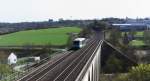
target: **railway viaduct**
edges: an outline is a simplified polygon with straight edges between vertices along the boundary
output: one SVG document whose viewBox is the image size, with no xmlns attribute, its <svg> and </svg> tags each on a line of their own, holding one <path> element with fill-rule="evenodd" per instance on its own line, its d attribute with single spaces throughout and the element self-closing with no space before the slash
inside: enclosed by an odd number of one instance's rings
<svg viewBox="0 0 150 81">
<path fill-rule="evenodd" d="M 136 62 L 129 58 L 114 47 L 112 45 L 105 41 L 100 39 L 97 38 L 99 37 L 94 37 L 86 46 L 79 50 L 76 50 L 78 51 L 72 53 L 72 52 L 67 54 L 53 62 L 49 62 L 39 68 L 38 68 L 34 71 L 31 72 L 20 79 L 16 81 L 100 81 L 100 76 L 101 68 L 106 65 L 106 62 L 111 54 L 111 52 L 116 51 L 115 54 L 115 55 L 118 59 L 123 60 L 122 62 L 123 67 L 129 66 L 136 65 Z"/>
<path fill-rule="evenodd" d="M 111 55 L 114 50 L 116 54 L 115 53 L 116 57 L 117 57 L 121 60 L 123 61 L 123 66 L 127 66 L 123 69 L 125 70 L 129 69 L 126 67 L 130 66 L 129 67 L 136 65 L 137 65 L 136 62 L 124 54 L 108 42 L 106 41 L 101 41 L 95 50 L 90 58 L 87 62 L 87 63 L 84 67 L 82 71 L 80 73 L 76 80 L 77 81 L 100 81 L 100 75 L 101 69 L 104 65 L 105 67 L 105 63 L 110 55 Z M 108 50 L 109 49 L 111 50 Z"/>
<path fill-rule="evenodd" d="M 98 45 L 96 49 L 95 50 L 92 55 L 87 62 L 87 63 L 84 67 L 80 74 L 78 76 L 76 80 L 77 81 L 99 81 L 99 80 L 100 74 L 99 76 L 100 72 L 100 63 L 101 65 L 100 60 L 101 56 L 100 58 L 101 52 L 101 48 L 103 41 L 101 41 Z"/>
</svg>

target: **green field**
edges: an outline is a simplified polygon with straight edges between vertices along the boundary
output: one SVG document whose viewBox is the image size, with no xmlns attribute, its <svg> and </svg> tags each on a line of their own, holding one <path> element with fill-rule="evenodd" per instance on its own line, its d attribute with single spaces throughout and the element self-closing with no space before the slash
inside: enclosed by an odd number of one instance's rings
<svg viewBox="0 0 150 81">
<path fill-rule="evenodd" d="M 59 46 L 64 45 L 66 44 L 69 37 L 70 36 L 66 34 L 69 33 L 78 33 L 82 30 L 80 28 L 76 27 L 63 27 L 59 28 L 52 28 L 46 29 L 34 30 L 22 31 L 14 33 L 3 35 L 0 36 L 0 46 L 11 46 L 16 45 L 14 46 L 30 45 L 30 44 L 35 45 L 42 45 L 49 44 Z"/>
<path fill-rule="evenodd" d="M 144 33 L 143 31 L 139 32 L 136 32 L 135 36 L 138 36 L 143 37 Z"/>
<path fill-rule="evenodd" d="M 144 31 L 136 31 L 134 35 L 135 36 L 143 37 L 144 33 Z M 121 35 L 122 36 L 124 36 L 125 32 L 122 32 Z M 125 33 L 129 34 L 129 32 L 127 32 Z"/>
<path fill-rule="evenodd" d="M 131 33 L 134 35 L 135 39 L 131 41 L 130 41 L 129 45 L 132 46 L 138 47 L 146 45 L 145 44 L 145 43 L 143 39 L 144 35 L 144 31 L 136 31 L 132 32 L 126 32 L 126 33 L 131 35 Z M 125 32 L 123 32 L 122 31 L 121 36 L 124 37 Z"/>
<path fill-rule="evenodd" d="M 121 32 L 121 36 L 123 37 L 125 33 L 125 32 Z M 130 32 L 126 32 L 128 34 Z"/>
<path fill-rule="evenodd" d="M 131 46 L 135 46 L 139 47 L 140 46 L 144 46 L 145 45 L 144 41 L 140 40 L 132 40 L 130 43 Z"/>
</svg>

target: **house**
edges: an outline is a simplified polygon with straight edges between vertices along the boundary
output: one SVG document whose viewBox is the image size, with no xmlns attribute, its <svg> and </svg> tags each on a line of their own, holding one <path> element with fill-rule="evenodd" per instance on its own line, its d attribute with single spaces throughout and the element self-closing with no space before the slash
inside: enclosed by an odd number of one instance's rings
<svg viewBox="0 0 150 81">
<path fill-rule="evenodd" d="M 8 64 L 10 65 L 18 63 L 17 62 L 17 56 L 13 53 L 11 53 L 8 57 Z"/>
</svg>

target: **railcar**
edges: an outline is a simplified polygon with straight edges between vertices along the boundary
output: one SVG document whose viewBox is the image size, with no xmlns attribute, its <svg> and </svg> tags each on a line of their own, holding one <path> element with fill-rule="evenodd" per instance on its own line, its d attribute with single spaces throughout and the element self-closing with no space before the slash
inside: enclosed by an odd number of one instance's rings
<svg viewBox="0 0 150 81">
<path fill-rule="evenodd" d="M 73 49 L 79 49 L 85 46 L 86 44 L 86 39 L 84 38 L 76 38 L 73 42 Z"/>
</svg>

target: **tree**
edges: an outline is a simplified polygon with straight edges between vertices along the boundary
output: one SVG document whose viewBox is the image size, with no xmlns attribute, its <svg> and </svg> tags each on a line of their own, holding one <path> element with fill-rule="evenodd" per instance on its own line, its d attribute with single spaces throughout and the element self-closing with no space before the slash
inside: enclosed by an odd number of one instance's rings
<svg viewBox="0 0 150 81">
<path fill-rule="evenodd" d="M 124 75 L 120 75 L 115 79 L 112 81 L 150 81 L 150 64 L 140 64 L 137 66 L 132 67 L 129 71 L 130 72 L 125 75 L 124 73 Z"/>
<path fill-rule="evenodd" d="M 150 64 L 141 64 L 137 65 L 139 66 L 133 67 L 132 68 L 129 72 L 128 78 L 129 77 L 132 81 L 150 81 Z"/>
<path fill-rule="evenodd" d="M 126 23 L 126 20 L 124 19 L 116 18 L 110 17 L 112 18 L 104 18 L 101 20 L 112 24 L 114 23 L 123 24 L 121 23 Z"/>
<path fill-rule="evenodd" d="M 51 53 L 52 51 L 51 47 L 52 49 L 52 45 L 51 42 L 48 42 L 48 43 L 42 46 L 42 49 L 43 53 Z"/>
<path fill-rule="evenodd" d="M 127 33 L 126 32 L 124 33 L 123 42 L 125 45 L 129 43 L 129 41 Z"/>
<path fill-rule="evenodd" d="M 123 70 L 123 66 L 121 65 L 123 64 L 121 60 L 116 57 L 115 55 L 111 55 L 106 62 L 106 65 L 103 69 L 104 72 L 108 73 L 112 73 L 116 72 L 114 73 L 119 72 Z"/>
<path fill-rule="evenodd" d="M 121 32 L 116 29 L 112 29 L 114 30 L 111 30 L 110 39 L 109 37 L 109 42 L 115 46 L 120 46 L 120 42 L 119 41 L 121 38 Z"/>
<path fill-rule="evenodd" d="M 81 32 L 79 33 L 79 37 L 83 37 L 88 38 L 92 33 L 92 32 L 91 28 L 83 28 Z"/>
<path fill-rule="evenodd" d="M 73 39 L 74 39 L 73 35 L 70 35 L 67 41 L 67 46 L 69 49 L 72 48 L 73 43 Z"/>
<path fill-rule="evenodd" d="M 108 29 L 110 27 L 109 23 L 99 20 L 93 20 L 93 22 L 88 25 L 88 27 L 92 27 L 94 30 L 98 31 Z"/>
<path fill-rule="evenodd" d="M 50 19 L 47 21 L 52 22 L 53 22 L 53 19 Z"/>
<path fill-rule="evenodd" d="M 144 31 L 144 41 L 146 45 L 150 45 L 150 31 L 149 30 L 145 30 L 147 31 Z"/>
<path fill-rule="evenodd" d="M 25 56 L 26 55 L 32 56 L 33 53 L 32 53 L 35 46 L 33 43 L 27 43 L 23 45 L 23 47 L 25 51 L 24 53 L 26 54 L 22 54 L 21 57 Z"/>
</svg>

